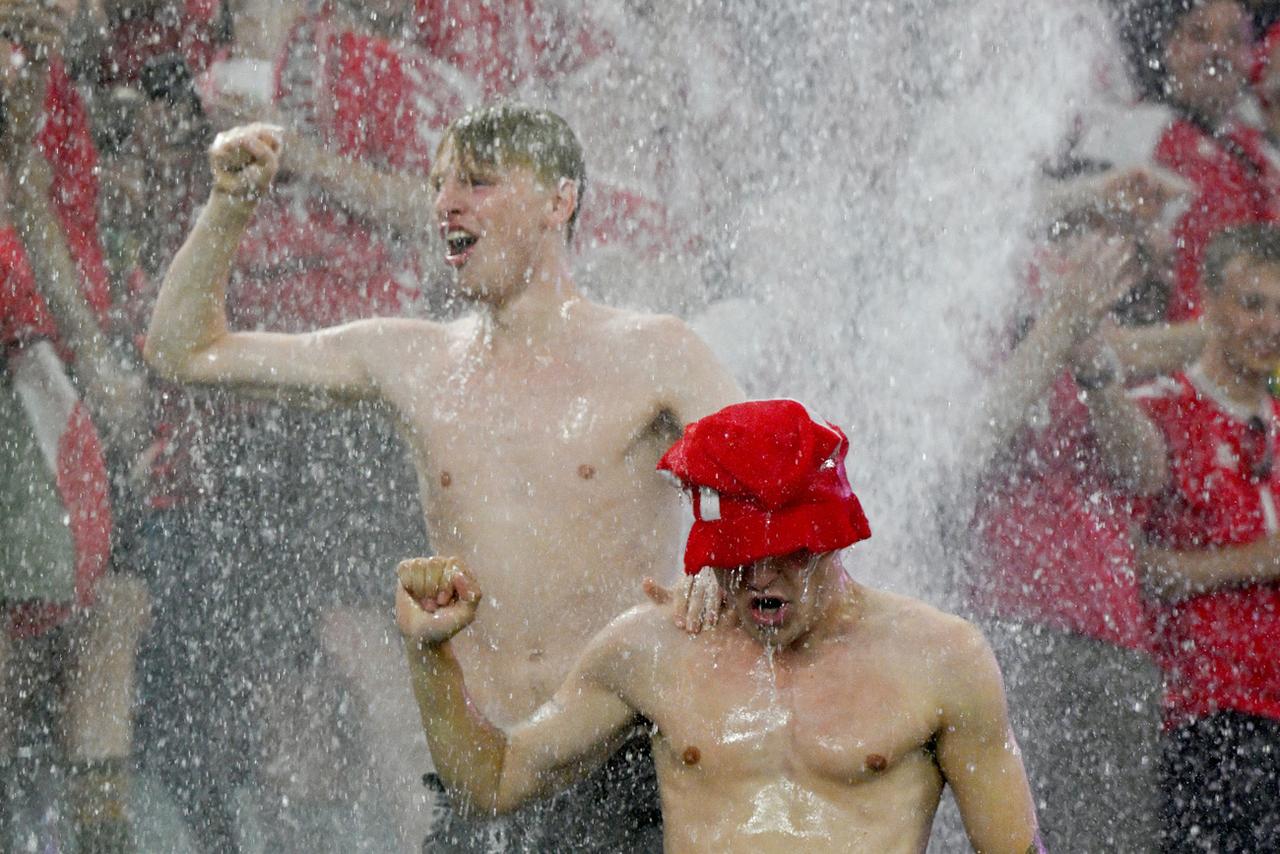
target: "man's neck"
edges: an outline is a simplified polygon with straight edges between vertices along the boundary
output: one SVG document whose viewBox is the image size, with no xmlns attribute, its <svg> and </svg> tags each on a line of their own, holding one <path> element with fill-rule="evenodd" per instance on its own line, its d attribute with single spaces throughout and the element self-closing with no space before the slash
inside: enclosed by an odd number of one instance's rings
<svg viewBox="0 0 1280 854">
<path fill-rule="evenodd" d="M 1199 371 L 1203 378 L 1213 385 L 1216 392 L 1238 406 L 1253 410 L 1258 409 L 1259 405 L 1267 399 L 1269 374 L 1253 372 L 1234 365 L 1220 348 L 1208 348 L 1198 364 Z"/>
<path fill-rule="evenodd" d="M 540 340 L 564 324 L 572 305 L 580 300 L 566 261 L 555 260 L 535 270 L 528 277 L 528 281 L 514 291 L 514 295 L 503 301 L 483 306 L 481 313 L 489 333 L 496 338 L 509 338 L 529 340 Z"/>
</svg>

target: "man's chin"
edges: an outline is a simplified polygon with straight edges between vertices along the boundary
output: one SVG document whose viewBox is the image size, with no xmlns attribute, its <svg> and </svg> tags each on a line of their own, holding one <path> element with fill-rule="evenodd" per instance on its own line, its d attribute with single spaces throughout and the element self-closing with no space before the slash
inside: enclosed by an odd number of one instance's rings
<svg viewBox="0 0 1280 854">
<path fill-rule="evenodd" d="M 785 622 L 778 624 L 762 624 L 748 616 L 740 619 L 740 624 L 747 633 L 757 642 L 766 647 L 773 649 L 779 649 L 788 646 L 796 639 L 797 633 L 791 625 Z"/>
<path fill-rule="evenodd" d="M 488 294 L 488 289 L 483 284 L 475 282 L 464 270 L 458 270 L 450 278 L 448 288 L 450 294 L 454 297 L 470 302 L 484 302 Z"/>
</svg>

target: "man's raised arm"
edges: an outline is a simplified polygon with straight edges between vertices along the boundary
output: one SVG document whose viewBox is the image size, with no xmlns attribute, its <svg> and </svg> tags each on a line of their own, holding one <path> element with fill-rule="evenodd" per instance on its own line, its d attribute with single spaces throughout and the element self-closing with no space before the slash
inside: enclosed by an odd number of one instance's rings
<svg viewBox="0 0 1280 854">
<path fill-rule="evenodd" d="M 396 619 L 404 637 L 413 688 L 437 773 L 449 790 L 459 796 L 464 808 L 490 813 L 508 812 L 537 795 L 552 793 L 590 772 L 611 753 L 636 713 L 600 677 L 608 668 L 608 645 L 597 636 L 554 697 L 527 721 L 505 731 L 490 723 L 468 699 L 462 670 L 447 641 L 472 622 L 481 594 L 473 577 L 456 559 L 435 557 L 404 560 L 397 569 Z"/>
<path fill-rule="evenodd" d="M 150 326 L 144 352 L 148 364 L 162 376 L 178 382 L 222 384 L 326 394 L 351 398 L 369 397 L 374 391 L 363 362 L 357 340 L 370 324 L 366 322 L 304 335 L 228 331 L 225 308 L 225 290 L 240 242 L 259 200 L 268 190 L 278 167 L 282 143 L 278 128 L 256 123 L 220 134 L 209 150 L 214 189 L 193 230 L 166 272 Z"/>
<path fill-rule="evenodd" d="M 940 702 L 944 714 L 936 748 L 939 765 L 952 790 L 973 849 L 980 854 L 1044 854 L 1039 838 L 1032 794 L 1014 737 L 1010 729 L 1002 681 L 994 655 L 980 633 L 970 625 L 957 621 L 956 635 L 947 646 L 954 659 L 945 667 Z"/>
</svg>

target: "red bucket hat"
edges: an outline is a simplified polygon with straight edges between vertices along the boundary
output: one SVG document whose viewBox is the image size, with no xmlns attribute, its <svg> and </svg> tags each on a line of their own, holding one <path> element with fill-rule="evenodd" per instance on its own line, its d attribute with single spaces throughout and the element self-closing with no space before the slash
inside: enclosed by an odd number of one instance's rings
<svg viewBox="0 0 1280 854">
<path fill-rule="evenodd" d="M 687 426 L 683 435 L 659 461 L 657 469 L 672 473 L 691 494 L 695 519 L 685 548 L 685 573 L 694 574 L 704 567 L 733 568 L 768 557 L 786 555 L 803 549 L 818 554 L 838 549 L 870 537 L 870 527 L 849 484 L 844 465 L 849 440 L 837 426 L 814 420 L 803 405 L 791 399 L 749 401 L 732 405 Z"/>
</svg>

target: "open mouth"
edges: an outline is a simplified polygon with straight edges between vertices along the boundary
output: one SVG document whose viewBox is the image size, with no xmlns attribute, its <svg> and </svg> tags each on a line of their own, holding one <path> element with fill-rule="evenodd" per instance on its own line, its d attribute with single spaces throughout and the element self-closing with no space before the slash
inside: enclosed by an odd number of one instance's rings
<svg viewBox="0 0 1280 854">
<path fill-rule="evenodd" d="M 454 228 L 445 232 L 444 237 L 446 248 L 446 263 L 452 266 L 459 267 L 464 264 L 479 238 L 466 230 Z"/>
<path fill-rule="evenodd" d="M 788 608 L 788 601 L 780 597 L 767 595 L 752 596 L 750 610 L 753 619 L 758 625 L 773 627 L 779 626 L 784 622 Z"/>
</svg>

